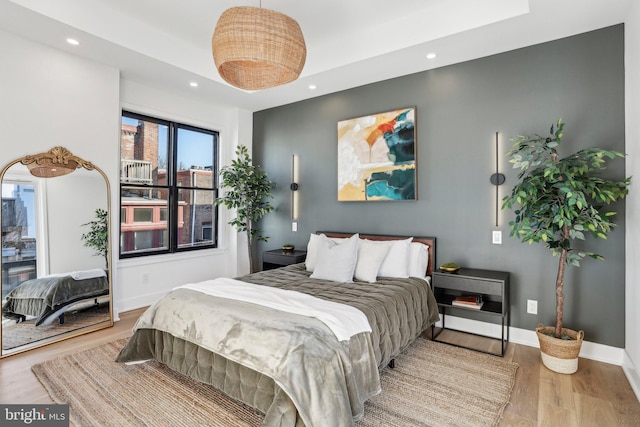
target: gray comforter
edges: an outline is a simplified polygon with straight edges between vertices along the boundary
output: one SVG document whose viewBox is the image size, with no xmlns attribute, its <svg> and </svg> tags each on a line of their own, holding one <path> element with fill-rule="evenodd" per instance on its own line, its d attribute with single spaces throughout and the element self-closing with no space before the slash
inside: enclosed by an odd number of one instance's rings
<svg viewBox="0 0 640 427">
<path fill-rule="evenodd" d="M 367 381 L 363 376 L 377 379 L 377 375 L 364 360 L 372 355 L 378 368 L 384 366 L 405 348 L 425 329 L 438 319 L 436 303 L 427 283 L 419 279 L 383 279 L 375 284 L 361 282 L 339 283 L 310 279 L 302 264 L 241 277 L 243 281 L 299 291 L 321 298 L 351 305 L 361 310 L 367 317 L 372 328 L 372 334 L 359 334 L 350 341 L 339 343 L 320 321 L 281 313 L 276 316 L 262 308 L 240 309 L 243 303 L 224 300 L 222 304 L 210 305 L 192 291 L 169 294 L 165 299 L 175 299 L 182 309 L 165 308 L 175 305 L 175 300 L 160 310 L 161 324 L 181 318 L 186 321 L 180 334 L 170 334 L 165 326 L 157 327 L 153 324 L 159 312 L 155 304 L 145 315 L 134 335 L 116 360 L 123 362 L 154 358 L 196 379 L 216 386 L 232 396 L 266 413 L 264 425 L 283 426 L 321 425 L 350 426 L 362 415 L 363 401 L 378 391 L 376 382 Z M 271 375 L 258 372 L 254 364 L 268 365 L 273 359 L 271 345 L 266 352 L 261 350 L 260 328 L 273 334 L 275 343 L 289 341 L 293 346 L 275 345 L 277 352 L 284 353 L 285 364 L 276 363 L 271 367 L 281 375 L 276 381 Z M 246 343 L 237 343 L 228 322 L 238 320 L 235 332 L 253 334 L 256 338 L 255 345 L 245 349 Z M 202 340 L 203 326 L 207 322 L 221 335 L 205 347 L 196 343 Z M 223 311 L 226 320 L 219 324 L 209 316 Z M 296 390 L 290 390 L 285 383 L 295 384 Z M 261 355 L 262 361 L 253 360 L 254 356 Z M 372 350 L 366 342 L 369 338 L 373 344 Z M 240 326 L 240 315 L 245 323 Z M 313 399 L 317 405 L 308 405 Z"/>
<path fill-rule="evenodd" d="M 2 314 L 8 317 L 27 316 L 36 316 L 35 326 L 42 324 L 48 317 L 64 307 L 86 299 L 94 298 L 109 294 L 109 283 L 107 277 L 98 277 L 79 280 L 75 280 L 71 275 L 66 276 L 55 276 L 32 279 L 24 282 L 14 289 L 7 295 L 6 302 L 2 307 Z"/>
</svg>

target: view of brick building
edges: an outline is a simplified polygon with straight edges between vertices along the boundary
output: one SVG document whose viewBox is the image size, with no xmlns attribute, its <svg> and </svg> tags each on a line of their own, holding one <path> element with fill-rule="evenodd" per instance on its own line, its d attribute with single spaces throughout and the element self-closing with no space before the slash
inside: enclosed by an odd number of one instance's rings
<svg viewBox="0 0 640 427">
<path fill-rule="evenodd" d="M 121 193 L 121 253 L 125 253 L 154 248 L 166 248 L 168 244 L 167 219 L 169 214 L 168 207 L 168 190 L 162 187 L 167 186 L 167 160 L 158 150 L 162 147 L 167 130 L 157 123 L 139 120 L 137 126 L 123 123 L 121 129 L 121 159 L 120 182 L 128 185 Z M 178 187 L 186 187 L 178 190 L 178 210 L 177 214 L 178 234 L 178 246 L 212 241 L 212 229 L 213 193 L 209 191 L 199 191 L 193 187 L 213 188 L 213 173 L 211 167 L 188 166 L 179 165 L 176 177 Z"/>
</svg>

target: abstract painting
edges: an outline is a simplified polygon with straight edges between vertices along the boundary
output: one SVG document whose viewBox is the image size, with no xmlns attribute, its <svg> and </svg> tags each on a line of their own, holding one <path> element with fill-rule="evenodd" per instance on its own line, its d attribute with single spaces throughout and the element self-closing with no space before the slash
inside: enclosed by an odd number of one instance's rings
<svg viewBox="0 0 640 427">
<path fill-rule="evenodd" d="M 341 121 L 337 123 L 338 145 L 338 201 L 376 201 L 417 200 L 416 181 L 416 157 L 415 106 L 392 111 Z"/>
</svg>

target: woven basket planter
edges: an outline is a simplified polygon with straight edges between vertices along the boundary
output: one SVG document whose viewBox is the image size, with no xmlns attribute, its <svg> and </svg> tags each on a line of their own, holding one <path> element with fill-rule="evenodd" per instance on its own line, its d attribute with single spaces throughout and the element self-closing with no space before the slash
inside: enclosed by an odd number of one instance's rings
<svg viewBox="0 0 640 427">
<path fill-rule="evenodd" d="M 553 336 L 555 329 L 554 327 L 545 327 L 541 324 L 535 329 L 538 336 L 543 364 L 552 371 L 565 374 L 571 374 L 576 372 L 578 368 L 578 359 L 584 335 L 583 331 L 575 331 L 570 329 L 562 328 L 562 333 L 567 335 L 573 339 L 567 340 L 558 339 Z M 544 332 L 550 333 L 553 335 L 548 335 Z"/>
</svg>

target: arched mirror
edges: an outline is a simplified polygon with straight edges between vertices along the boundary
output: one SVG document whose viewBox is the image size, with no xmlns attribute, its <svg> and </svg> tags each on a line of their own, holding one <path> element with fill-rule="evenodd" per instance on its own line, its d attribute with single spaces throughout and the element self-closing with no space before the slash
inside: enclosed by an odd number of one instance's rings
<svg viewBox="0 0 640 427">
<path fill-rule="evenodd" d="M 2 226 L 2 258 L 0 263 L 2 274 L 2 324 L 0 338 L 3 357 L 100 329 L 113 326 L 111 272 L 109 261 L 111 250 L 109 226 L 110 210 L 110 191 L 108 179 L 104 172 L 90 162 L 77 157 L 63 147 L 56 147 L 49 151 L 17 159 L 5 166 L 0 175 L 2 187 L 2 210 L 0 215 Z"/>
</svg>

